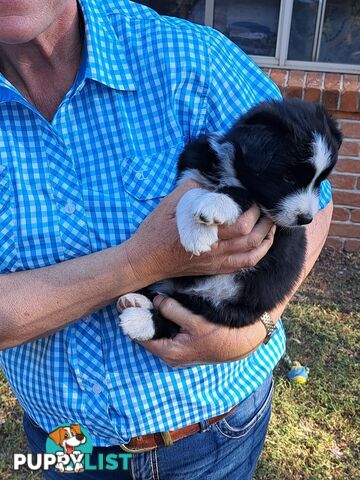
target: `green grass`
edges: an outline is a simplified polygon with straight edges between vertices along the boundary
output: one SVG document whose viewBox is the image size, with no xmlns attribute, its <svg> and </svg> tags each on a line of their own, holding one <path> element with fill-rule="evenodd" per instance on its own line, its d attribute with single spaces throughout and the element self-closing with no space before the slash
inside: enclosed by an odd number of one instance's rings
<svg viewBox="0 0 360 480">
<path fill-rule="evenodd" d="M 257 472 L 256 480 L 354 480 L 359 477 L 360 466 L 359 435 L 359 364 L 356 356 L 359 352 L 359 256 L 324 252 L 311 275 L 288 308 L 283 319 L 287 330 L 288 344 L 288 355 L 310 368 L 309 382 L 304 385 L 291 384 L 286 378 L 286 366 L 281 363 L 276 372 L 276 385 L 272 417 L 266 444 Z"/>
<path fill-rule="evenodd" d="M 351 480 L 359 478 L 360 464 L 359 433 L 359 363 L 356 357 L 360 341 L 359 328 L 359 255 L 334 253 L 325 251 L 308 279 L 287 310 L 283 320 L 286 326 L 288 339 L 288 355 L 310 368 L 310 376 L 307 385 L 291 384 L 286 377 L 286 367 L 282 362 L 275 372 L 276 385 L 272 418 L 265 448 L 256 475 L 256 480 Z M 25 471 L 17 474 L 11 470 L 13 452 L 27 451 L 21 427 L 21 410 L 11 393 L 4 378 L 0 375 L 0 480 L 26 480 L 39 479 L 40 475 L 31 474 Z"/>
</svg>

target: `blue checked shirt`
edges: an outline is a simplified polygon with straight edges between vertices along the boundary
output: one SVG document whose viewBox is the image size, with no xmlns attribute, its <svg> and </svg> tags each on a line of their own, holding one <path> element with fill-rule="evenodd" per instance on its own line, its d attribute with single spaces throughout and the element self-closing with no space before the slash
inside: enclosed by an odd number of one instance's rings
<svg viewBox="0 0 360 480">
<path fill-rule="evenodd" d="M 262 100 L 280 97 L 277 88 L 245 54 L 217 31 L 181 20 L 159 16 L 149 8 L 128 1 L 82 0 L 86 28 L 82 62 L 75 83 L 64 99 L 51 123 L 45 120 L 4 77 L 0 78 L 0 272 L 4 274 L 43 267 L 111 247 L 127 240 L 143 220 L 173 188 L 178 157 L 185 143 L 202 133 L 227 129 L 237 117 Z M 79 423 L 88 429 L 96 445 L 110 445 L 128 441 L 133 436 L 153 432 L 177 429 L 224 412 L 248 396 L 272 371 L 285 351 L 285 333 L 280 321 L 271 341 L 243 360 L 229 363 L 173 369 L 122 334 L 116 322 L 117 313 L 114 305 L 110 305 L 50 336 L 0 352 L 1 366 L 14 392 L 24 409 L 37 424 L 48 431 L 65 422 Z M 322 185 L 321 207 L 332 198 L 328 182 Z"/>
</svg>

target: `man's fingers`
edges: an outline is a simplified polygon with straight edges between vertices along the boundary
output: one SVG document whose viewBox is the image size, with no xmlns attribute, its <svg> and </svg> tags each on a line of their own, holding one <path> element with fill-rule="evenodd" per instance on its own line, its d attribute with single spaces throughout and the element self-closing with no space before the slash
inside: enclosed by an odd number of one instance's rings
<svg viewBox="0 0 360 480">
<path fill-rule="evenodd" d="M 240 236 L 227 240 L 221 241 L 219 245 L 223 253 L 235 253 L 241 251 L 248 251 L 253 249 L 259 247 L 264 240 L 267 236 L 273 226 L 273 222 L 269 219 L 265 217 L 262 217 L 259 222 L 253 229 L 249 235 L 245 236 Z"/>
<path fill-rule="evenodd" d="M 260 216 L 260 210 L 257 205 L 253 205 L 253 206 L 240 216 L 238 220 L 232 225 L 224 226 L 219 227 L 219 240 L 225 240 L 242 235 L 248 235 L 252 231 L 258 220 Z"/>
<path fill-rule="evenodd" d="M 162 295 L 158 295 L 154 298 L 153 303 L 156 309 L 160 311 L 163 316 L 168 319 L 179 325 L 182 329 L 187 330 L 193 326 L 195 321 L 193 313 L 187 309 L 178 302 L 172 298 Z"/>
<path fill-rule="evenodd" d="M 163 338 L 161 339 L 145 341 L 137 341 L 137 343 L 141 345 L 152 354 L 161 358 L 169 363 L 171 362 L 170 359 L 172 357 L 173 347 L 173 340 L 168 338 Z"/>
<path fill-rule="evenodd" d="M 254 267 L 267 253 L 271 247 L 273 243 L 276 229 L 275 224 L 271 229 L 268 234 L 259 247 L 255 248 L 250 251 L 244 253 L 231 255 L 229 258 L 229 262 L 235 267 L 243 268 Z"/>
</svg>

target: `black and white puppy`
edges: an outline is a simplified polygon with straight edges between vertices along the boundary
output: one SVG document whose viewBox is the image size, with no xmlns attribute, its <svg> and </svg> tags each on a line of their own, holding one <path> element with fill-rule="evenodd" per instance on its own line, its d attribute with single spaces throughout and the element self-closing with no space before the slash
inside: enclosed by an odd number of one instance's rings
<svg viewBox="0 0 360 480">
<path fill-rule="evenodd" d="M 118 302 L 120 324 L 124 332 L 132 338 L 142 340 L 174 336 L 179 330 L 178 326 L 169 321 L 153 308 L 151 300 L 156 292 L 162 292 L 174 298 L 196 314 L 202 315 L 210 321 L 232 327 L 239 327 L 254 323 L 265 311 L 270 311 L 290 293 L 302 270 L 306 248 L 305 230 L 301 226 L 310 223 L 318 211 L 320 184 L 330 173 L 335 164 L 342 137 L 335 122 L 321 105 L 302 102 L 298 99 L 261 103 L 239 119 L 228 133 L 202 136 L 185 147 L 178 164 L 178 185 L 189 179 L 194 179 L 208 188 L 196 188 L 189 191 L 181 198 L 176 211 L 178 228 L 181 242 L 185 249 L 195 255 L 210 251 L 212 246 L 218 239 L 218 225 L 231 224 L 254 203 L 278 226 L 273 245 L 265 257 L 253 268 L 243 269 L 235 274 L 176 278 L 155 284 L 149 290 L 123 296 Z"/>
</svg>

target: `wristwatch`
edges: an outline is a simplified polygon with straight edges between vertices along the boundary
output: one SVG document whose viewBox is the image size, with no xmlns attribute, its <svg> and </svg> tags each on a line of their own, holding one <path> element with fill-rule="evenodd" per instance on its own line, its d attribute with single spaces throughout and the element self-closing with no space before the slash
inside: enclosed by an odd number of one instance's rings
<svg viewBox="0 0 360 480">
<path fill-rule="evenodd" d="M 267 344 L 272 336 L 275 330 L 276 326 L 270 316 L 268 312 L 265 312 L 262 316 L 261 314 L 260 320 L 263 324 L 266 330 L 266 336 L 263 342 L 265 344 Z"/>
</svg>

